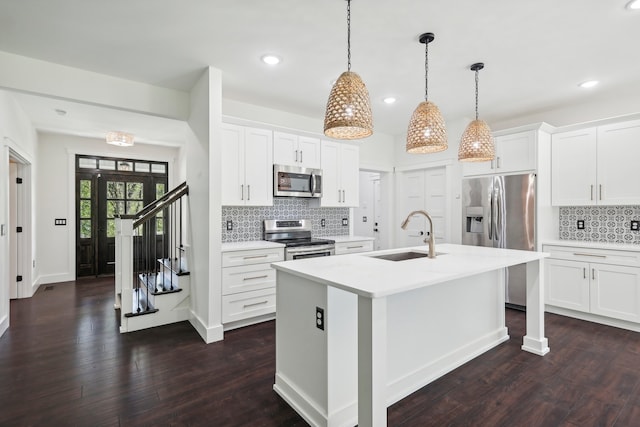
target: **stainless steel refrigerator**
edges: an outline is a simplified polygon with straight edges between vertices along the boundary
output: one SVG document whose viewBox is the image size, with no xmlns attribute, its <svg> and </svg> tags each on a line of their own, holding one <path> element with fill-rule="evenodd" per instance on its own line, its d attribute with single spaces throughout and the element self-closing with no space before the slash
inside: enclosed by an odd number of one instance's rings
<svg viewBox="0 0 640 427">
<path fill-rule="evenodd" d="M 535 250 L 535 219 L 536 205 L 535 174 L 496 176 L 463 179 L 462 188 L 462 244 L 469 245 L 526 250 Z M 509 267 L 506 271 L 506 304 L 515 308 L 524 308 L 526 301 L 526 274 L 525 265 Z"/>
</svg>

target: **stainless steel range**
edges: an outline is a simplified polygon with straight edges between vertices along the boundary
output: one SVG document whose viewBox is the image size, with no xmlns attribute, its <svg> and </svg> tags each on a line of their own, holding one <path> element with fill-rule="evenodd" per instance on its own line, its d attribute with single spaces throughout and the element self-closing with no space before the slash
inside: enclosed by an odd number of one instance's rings
<svg viewBox="0 0 640 427">
<path fill-rule="evenodd" d="M 285 260 L 290 260 L 334 255 L 335 251 L 335 241 L 327 239 L 318 239 L 310 237 L 312 228 L 310 220 L 264 220 L 264 240 L 285 244 Z"/>
</svg>

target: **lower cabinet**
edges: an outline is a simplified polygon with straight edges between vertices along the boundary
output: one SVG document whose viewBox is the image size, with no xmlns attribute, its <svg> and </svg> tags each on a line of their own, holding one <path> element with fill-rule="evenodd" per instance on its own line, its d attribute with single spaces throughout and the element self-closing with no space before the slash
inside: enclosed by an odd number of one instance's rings
<svg viewBox="0 0 640 427">
<path fill-rule="evenodd" d="M 373 251 L 373 240 L 364 240 L 360 241 L 354 240 L 355 241 L 343 242 L 335 242 L 335 255 L 349 254 L 363 252 L 368 252 Z"/>
<path fill-rule="evenodd" d="M 276 305 L 276 272 L 271 268 L 270 263 L 284 260 L 284 249 L 278 248 L 222 252 L 222 323 L 226 326 L 244 326 L 264 320 L 264 316 L 275 313 Z"/>
<path fill-rule="evenodd" d="M 578 247 L 550 246 L 544 245 L 543 251 L 551 253 L 551 257 L 545 260 L 545 292 L 547 305 L 629 322 L 640 323 L 640 254 L 636 252 L 601 249 L 586 249 Z"/>
</svg>

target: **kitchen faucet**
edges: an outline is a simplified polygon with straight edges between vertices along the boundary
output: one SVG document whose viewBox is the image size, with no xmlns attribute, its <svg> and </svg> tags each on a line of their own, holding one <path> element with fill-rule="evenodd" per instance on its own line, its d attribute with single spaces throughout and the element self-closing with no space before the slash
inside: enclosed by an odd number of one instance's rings
<svg viewBox="0 0 640 427">
<path fill-rule="evenodd" d="M 420 214 L 425 216 L 428 220 L 430 225 L 429 237 L 424 239 L 424 243 L 428 243 L 429 248 L 429 252 L 428 257 L 431 258 L 436 258 L 435 248 L 433 228 L 433 222 L 431 217 L 426 211 L 422 210 L 417 210 L 410 213 L 404 221 L 402 222 L 401 227 L 405 231 L 409 222 L 410 218 L 416 214 Z"/>
</svg>

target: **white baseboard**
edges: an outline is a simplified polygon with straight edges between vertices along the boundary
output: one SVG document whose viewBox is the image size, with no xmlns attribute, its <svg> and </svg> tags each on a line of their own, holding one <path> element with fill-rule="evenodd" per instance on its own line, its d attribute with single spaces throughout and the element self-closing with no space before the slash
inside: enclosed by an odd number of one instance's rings
<svg viewBox="0 0 640 427">
<path fill-rule="evenodd" d="M 5 315 L 0 322 L 0 337 L 5 333 L 9 326 L 9 316 L 7 315 Z"/>
<path fill-rule="evenodd" d="M 640 324 L 593 314 L 581 312 L 549 305 L 545 305 L 545 311 L 551 313 L 574 318 L 581 320 L 588 321 L 605 325 L 638 332 L 640 332 Z"/>
<path fill-rule="evenodd" d="M 215 325 L 211 327 L 207 327 L 201 319 L 191 310 L 191 315 L 189 321 L 194 328 L 205 342 L 207 344 L 223 340 L 224 336 L 223 326 L 221 324 Z"/>
<path fill-rule="evenodd" d="M 64 282 L 72 281 L 76 280 L 75 275 L 70 273 L 56 273 L 58 274 L 40 275 L 37 280 L 39 285 L 46 284 Z"/>
</svg>

